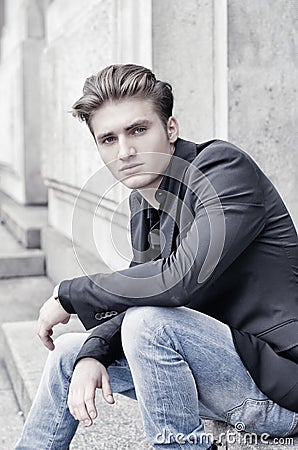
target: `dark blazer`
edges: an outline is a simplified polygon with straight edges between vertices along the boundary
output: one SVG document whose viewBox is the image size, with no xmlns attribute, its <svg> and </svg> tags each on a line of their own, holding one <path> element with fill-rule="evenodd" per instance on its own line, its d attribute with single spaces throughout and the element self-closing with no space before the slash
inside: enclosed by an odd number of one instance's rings
<svg viewBox="0 0 298 450">
<path fill-rule="evenodd" d="M 150 206 L 137 191 L 132 191 L 130 198 L 131 216 L 131 234 L 134 257 L 130 268 L 109 274 L 96 274 L 63 281 L 59 289 L 60 302 L 68 312 L 77 313 L 84 326 L 89 329 L 101 323 L 93 332 L 83 347 L 78 357 L 93 356 L 106 365 L 110 364 L 121 350 L 120 327 L 125 311 L 132 306 L 152 305 L 169 306 L 185 306 L 205 313 L 229 325 L 238 353 L 258 386 L 267 396 L 282 406 L 298 412 L 298 244 L 297 233 L 287 210 L 278 192 L 250 156 L 230 143 L 216 140 L 198 144 L 178 139 L 176 149 L 155 197 L 160 202 L 160 232 L 161 254 L 156 256 L 150 238 Z"/>
</svg>

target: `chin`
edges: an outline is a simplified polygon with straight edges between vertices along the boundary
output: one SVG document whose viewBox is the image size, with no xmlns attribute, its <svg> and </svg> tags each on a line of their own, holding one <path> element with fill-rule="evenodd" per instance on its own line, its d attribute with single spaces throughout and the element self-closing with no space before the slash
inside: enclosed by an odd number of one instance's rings
<svg viewBox="0 0 298 450">
<path fill-rule="evenodd" d="M 153 180 L 152 177 L 147 176 L 143 174 L 138 174 L 136 175 L 132 175 L 120 181 L 124 184 L 124 185 L 130 189 L 139 189 L 144 188 L 151 184 Z"/>
</svg>

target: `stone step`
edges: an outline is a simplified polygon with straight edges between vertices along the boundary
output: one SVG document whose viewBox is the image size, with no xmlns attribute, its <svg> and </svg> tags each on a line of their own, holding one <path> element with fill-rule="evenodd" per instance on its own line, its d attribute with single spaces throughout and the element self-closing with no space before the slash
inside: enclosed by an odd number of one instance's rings
<svg viewBox="0 0 298 450">
<path fill-rule="evenodd" d="M 45 259 L 44 252 L 39 249 L 26 249 L 19 243 L 15 239 L 2 223 L 0 226 L 0 278 L 19 277 L 38 275 L 45 275 Z"/>
<path fill-rule="evenodd" d="M 15 278 L 0 279 L 0 323 L 21 320 L 34 320 L 38 315 L 39 308 L 46 299 L 50 296 L 53 289 L 53 284 L 44 276 L 32 276 L 23 278 L 19 277 Z M 15 396 L 7 371 L 3 358 L 4 350 L 3 335 L 0 328 L 0 428 L 1 432 L 0 441 L 0 450 L 12 450 L 21 432 L 23 424 L 23 417 L 20 413 L 20 408 Z"/>
<path fill-rule="evenodd" d="M 1 221 L 5 224 L 7 229 L 11 232 L 18 242 L 19 242 L 26 248 L 40 248 L 41 234 L 41 230 L 47 223 L 47 207 L 43 206 L 25 206 L 17 203 L 8 197 L 1 194 Z"/>
<path fill-rule="evenodd" d="M 12 450 L 21 432 L 23 424 L 22 416 L 19 410 L 19 407 L 15 399 L 14 393 L 2 358 L 0 356 L 0 406 L 1 404 L 0 413 L 0 427 L 1 431 L 0 440 L 0 446 L 1 450 Z"/>
</svg>

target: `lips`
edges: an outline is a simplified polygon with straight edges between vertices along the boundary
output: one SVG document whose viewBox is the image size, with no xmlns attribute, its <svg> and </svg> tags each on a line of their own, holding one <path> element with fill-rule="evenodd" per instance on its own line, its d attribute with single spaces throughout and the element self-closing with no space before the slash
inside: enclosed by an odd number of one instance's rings
<svg viewBox="0 0 298 450">
<path fill-rule="evenodd" d="M 142 165 L 142 163 L 137 163 L 139 164 L 127 164 L 122 166 L 119 170 L 121 172 L 125 172 L 125 171 L 134 169 Z"/>
</svg>

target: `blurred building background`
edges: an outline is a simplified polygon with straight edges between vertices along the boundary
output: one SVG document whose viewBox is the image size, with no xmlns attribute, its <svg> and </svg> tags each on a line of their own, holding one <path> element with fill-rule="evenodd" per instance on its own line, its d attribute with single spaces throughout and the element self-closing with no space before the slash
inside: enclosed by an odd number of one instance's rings
<svg viewBox="0 0 298 450">
<path fill-rule="evenodd" d="M 25 207 L 38 222 L 40 215 L 48 217 L 41 227 L 41 245 L 45 253 L 48 275 L 53 282 L 82 273 L 72 248 L 72 237 L 82 253 L 83 269 L 94 269 L 98 263 L 98 250 L 89 237 L 91 216 L 96 218 L 95 241 L 102 245 L 99 252 L 107 266 L 113 269 L 126 265 L 127 259 L 117 255 L 109 238 L 109 225 L 113 214 L 116 235 L 127 237 L 127 216 L 118 206 L 127 193 L 118 185 L 107 194 L 99 213 L 97 209 L 98 197 L 96 182 L 79 192 L 101 165 L 93 140 L 86 126 L 75 120 L 69 113 L 72 104 L 80 96 L 85 78 L 109 64 L 133 62 L 151 67 L 158 77 L 173 84 L 176 101 L 175 113 L 180 122 L 181 136 L 198 142 L 215 137 L 230 140 L 251 154 L 275 184 L 288 206 L 296 225 L 298 221 L 298 156 L 297 152 L 298 94 L 298 1 L 292 0 L 122 0 L 0 0 L 0 135 L 0 189 L 3 209 L 7 224 L 13 221 L 14 211 Z M 77 203 L 76 232 L 73 237 L 73 206 L 79 193 L 81 202 Z M 102 172 L 100 179 L 103 183 L 106 175 Z"/>
</svg>

